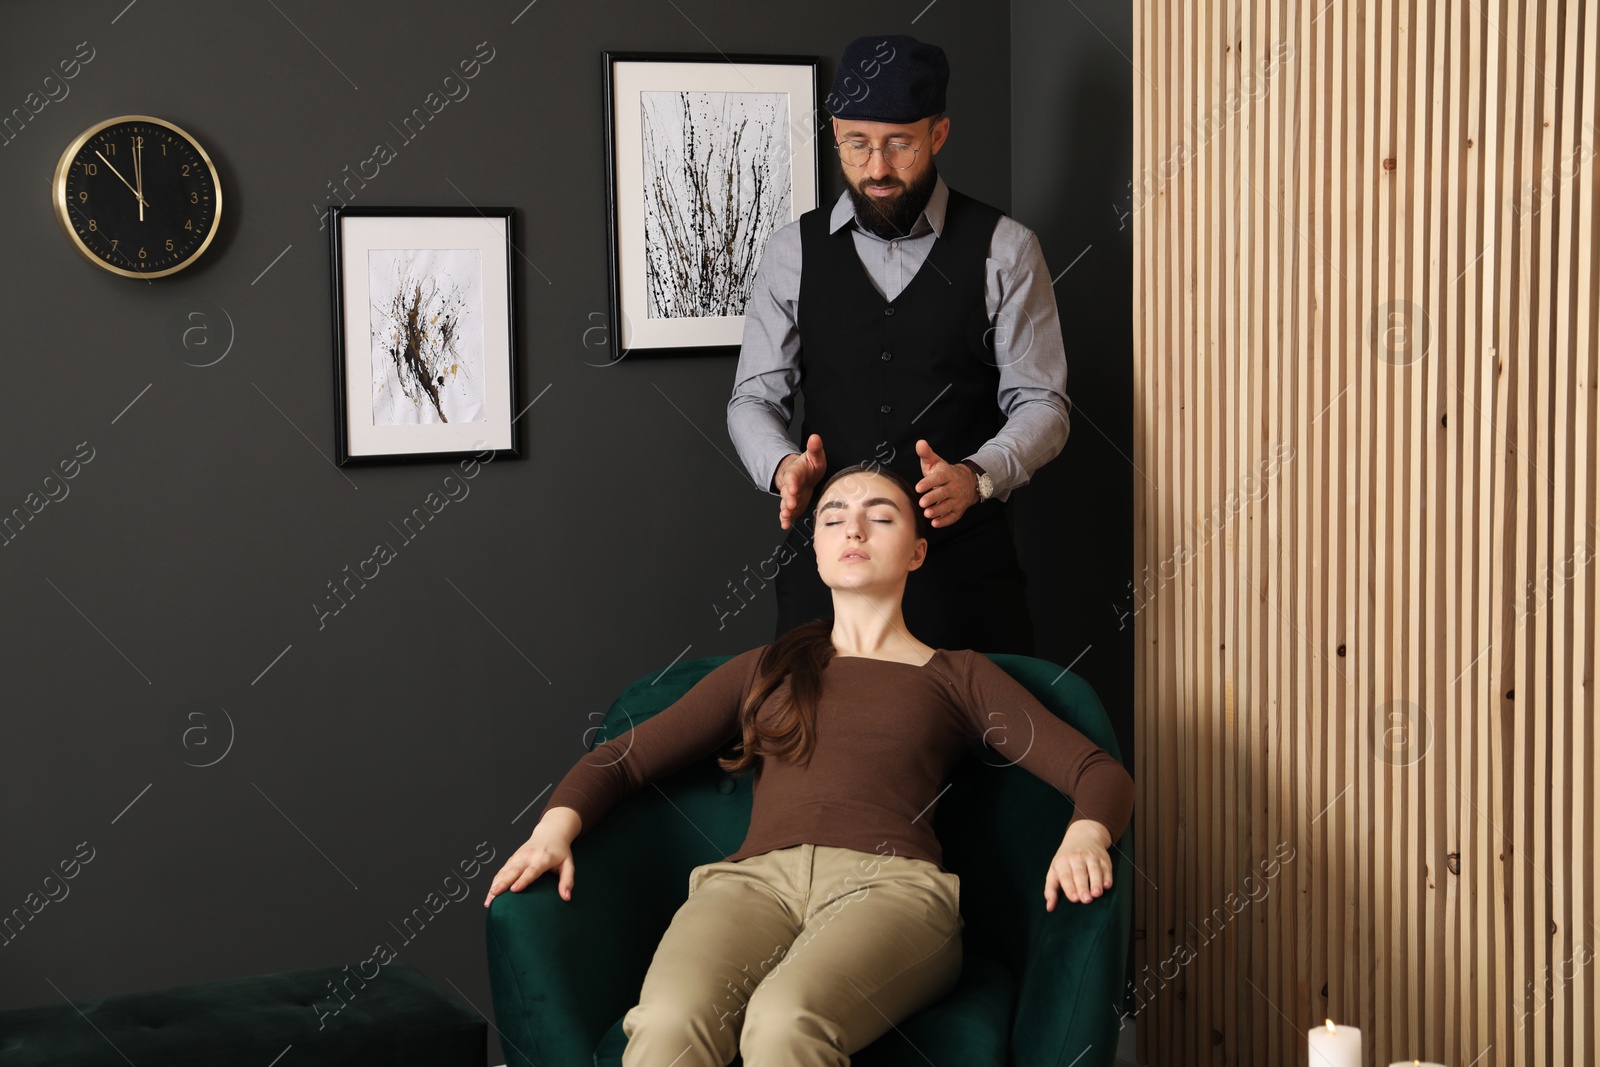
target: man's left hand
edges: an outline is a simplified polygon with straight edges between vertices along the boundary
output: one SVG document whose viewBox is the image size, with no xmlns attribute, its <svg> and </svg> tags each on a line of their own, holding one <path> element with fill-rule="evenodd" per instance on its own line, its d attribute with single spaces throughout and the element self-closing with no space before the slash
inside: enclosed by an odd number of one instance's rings
<svg viewBox="0 0 1600 1067">
<path fill-rule="evenodd" d="M 959 462 L 948 463 L 937 455 L 926 440 L 920 438 L 915 445 L 921 464 L 923 476 L 914 489 L 922 495 L 918 503 L 934 527 L 950 526 L 961 518 L 966 509 L 978 503 L 977 475 L 967 466 Z"/>
</svg>

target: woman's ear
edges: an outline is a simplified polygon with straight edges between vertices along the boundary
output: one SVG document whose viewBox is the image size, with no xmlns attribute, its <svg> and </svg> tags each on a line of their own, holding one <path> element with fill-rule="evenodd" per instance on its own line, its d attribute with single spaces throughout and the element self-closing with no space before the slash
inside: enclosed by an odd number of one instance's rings
<svg viewBox="0 0 1600 1067">
<path fill-rule="evenodd" d="M 911 557 L 909 570 L 914 570 L 919 568 L 925 561 L 928 545 L 928 540 L 924 537 L 919 537 Z"/>
</svg>

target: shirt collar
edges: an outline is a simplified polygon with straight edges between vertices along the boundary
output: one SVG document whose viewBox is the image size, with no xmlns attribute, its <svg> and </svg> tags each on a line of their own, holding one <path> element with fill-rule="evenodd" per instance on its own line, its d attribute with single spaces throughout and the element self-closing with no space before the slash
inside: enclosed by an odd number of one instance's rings
<svg viewBox="0 0 1600 1067">
<path fill-rule="evenodd" d="M 907 236 L 915 237 L 931 231 L 937 236 L 942 234 L 948 200 L 948 188 L 944 182 L 941 174 L 936 172 L 936 180 L 927 203 Z M 843 226 L 855 219 L 854 204 L 850 195 L 850 191 L 848 187 L 841 193 L 832 210 L 829 225 L 829 234 L 835 233 Z M 872 236 L 878 236 L 861 226 L 857 220 L 857 228 Z"/>
</svg>

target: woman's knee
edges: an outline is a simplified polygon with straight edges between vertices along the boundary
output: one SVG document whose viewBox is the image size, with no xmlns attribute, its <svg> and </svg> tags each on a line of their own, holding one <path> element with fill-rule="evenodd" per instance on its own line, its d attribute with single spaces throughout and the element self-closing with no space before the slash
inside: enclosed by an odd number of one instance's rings
<svg viewBox="0 0 1600 1067">
<path fill-rule="evenodd" d="M 683 998 L 664 997 L 642 1000 L 625 1014 L 622 1027 L 632 1050 L 668 1053 L 662 1063 L 674 1061 L 678 1064 L 712 1062 L 723 1064 L 730 1063 L 738 1046 L 742 1005 L 720 1005 L 708 1000 L 691 1002 Z M 700 1055 L 675 1059 L 689 1049 L 699 1050 Z"/>
<path fill-rule="evenodd" d="M 817 1057 L 800 1055 L 799 1048 L 806 1045 L 820 1046 L 838 1053 L 844 1063 L 843 1033 L 837 1022 L 820 1009 L 788 997 L 764 996 L 757 994 L 747 1007 L 745 1023 L 739 1041 L 739 1048 L 745 1063 L 753 1067 L 766 1067 L 797 1062 L 814 1063 Z"/>
<path fill-rule="evenodd" d="M 964 964 L 962 937 L 958 928 L 929 953 L 875 985 L 862 973 L 858 981 L 839 974 L 817 981 L 796 980 L 793 974 L 760 986 L 748 1002 L 739 1047 L 749 1065 L 828 1062 L 835 1053 L 840 1063 L 902 1020 L 942 1000 L 958 983 Z M 798 1055 L 797 1048 L 810 1047 L 814 1055 Z"/>
</svg>

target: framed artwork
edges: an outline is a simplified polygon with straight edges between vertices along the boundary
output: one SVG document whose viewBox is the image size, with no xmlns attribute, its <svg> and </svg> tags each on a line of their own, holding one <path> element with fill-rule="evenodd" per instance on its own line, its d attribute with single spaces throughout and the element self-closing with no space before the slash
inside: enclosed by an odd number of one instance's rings
<svg viewBox="0 0 1600 1067">
<path fill-rule="evenodd" d="M 818 131 L 826 124 L 817 102 L 818 58 L 811 56 L 732 54 L 605 52 L 603 58 L 611 297 L 611 361 L 630 355 L 737 354 L 742 340 L 745 309 L 769 235 L 817 205 L 820 174 Z"/>
<path fill-rule="evenodd" d="M 472 455 L 517 456 L 517 403 L 513 285 L 513 208 L 354 207 L 337 205 L 330 209 L 331 273 L 335 343 L 337 464 L 390 461 L 451 460 Z"/>
</svg>

